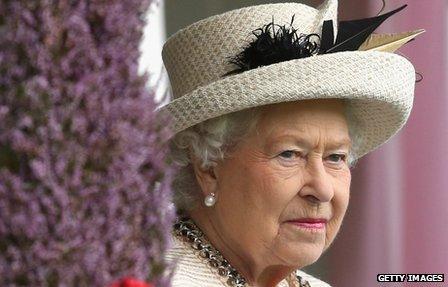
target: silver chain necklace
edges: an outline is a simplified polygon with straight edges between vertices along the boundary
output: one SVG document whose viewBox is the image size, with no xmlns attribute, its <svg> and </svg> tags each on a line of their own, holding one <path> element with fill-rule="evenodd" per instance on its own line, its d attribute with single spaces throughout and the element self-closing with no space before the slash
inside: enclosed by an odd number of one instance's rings
<svg viewBox="0 0 448 287">
<path fill-rule="evenodd" d="M 219 275 L 227 278 L 226 282 L 229 286 L 238 287 L 242 287 L 246 286 L 246 279 L 241 275 L 237 271 L 221 254 L 221 253 L 210 244 L 203 233 L 190 218 L 180 218 L 174 225 L 174 232 L 176 236 L 189 243 L 192 248 L 198 251 L 200 256 L 205 259 L 210 266 L 217 271 Z M 300 287 L 311 287 L 308 281 L 304 280 L 301 276 L 296 273 L 295 275 Z"/>
</svg>

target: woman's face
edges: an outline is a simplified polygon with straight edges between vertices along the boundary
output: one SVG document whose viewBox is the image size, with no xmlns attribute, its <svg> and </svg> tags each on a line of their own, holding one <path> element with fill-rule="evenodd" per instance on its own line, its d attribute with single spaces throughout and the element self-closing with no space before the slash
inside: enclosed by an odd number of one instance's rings
<svg viewBox="0 0 448 287">
<path fill-rule="evenodd" d="M 256 127 L 228 156 L 215 170 L 217 185 L 216 191 L 217 203 L 211 209 L 211 219 L 222 240 L 235 252 L 255 264 L 262 261 L 277 265 L 302 267 L 315 262 L 333 241 L 341 225 L 348 204 L 351 175 L 347 161 L 350 144 L 349 134 L 342 101 L 333 100 L 315 100 L 278 104 L 265 107 Z M 328 220 L 322 229 L 308 229 L 296 223 L 302 218 L 316 218 Z"/>
</svg>

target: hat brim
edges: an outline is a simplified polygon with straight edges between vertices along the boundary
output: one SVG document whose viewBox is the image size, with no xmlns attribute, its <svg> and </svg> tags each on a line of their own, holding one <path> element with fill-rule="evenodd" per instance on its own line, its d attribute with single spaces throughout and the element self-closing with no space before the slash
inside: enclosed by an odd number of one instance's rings
<svg viewBox="0 0 448 287">
<path fill-rule="evenodd" d="M 172 119 L 172 129 L 174 134 L 205 120 L 252 107 L 284 102 L 312 99 L 338 98 L 347 100 L 349 121 L 356 121 L 354 134 L 357 138 L 355 150 L 358 159 L 383 144 L 399 131 L 406 122 L 412 109 L 415 80 L 415 71 L 413 66 L 406 58 L 392 53 L 373 51 L 350 51 L 321 55 L 300 59 L 291 60 L 262 67 L 227 77 L 196 89 L 158 109 L 162 115 L 168 114 Z"/>
</svg>

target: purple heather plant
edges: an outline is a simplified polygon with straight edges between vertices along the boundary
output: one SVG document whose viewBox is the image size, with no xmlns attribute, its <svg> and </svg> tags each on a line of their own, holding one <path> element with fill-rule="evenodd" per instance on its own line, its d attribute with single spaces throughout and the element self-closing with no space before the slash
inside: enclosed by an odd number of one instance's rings
<svg viewBox="0 0 448 287">
<path fill-rule="evenodd" d="M 19 0 L 1 0 L 0 5 L 0 286 L 106 286 L 125 276 L 152 282 L 156 286 L 169 286 L 169 269 L 162 256 L 168 245 L 174 211 L 171 205 L 171 184 L 172 172 L 165 160 L 168 131 L 155 117 L 153 93 L 145 87 L 148 75 L 138 75 L 139 44 L 141 40 L 145 14 L 152 0 L 43 0 L 39 1 Z"/>
</svg>

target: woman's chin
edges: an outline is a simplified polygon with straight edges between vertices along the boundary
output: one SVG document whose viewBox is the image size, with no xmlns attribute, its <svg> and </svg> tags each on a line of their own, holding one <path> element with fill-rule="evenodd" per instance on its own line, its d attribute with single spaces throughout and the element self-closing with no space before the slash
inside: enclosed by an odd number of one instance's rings
<svg viewBox="0 0 448 287">
<path fill-rule="evenodd" d="M 283 256 L 281 256 L 288 265 L 293 266 L 297 268 L 301 268 L 308 265 L 312 264 L 320 258 L 323 253 L 324 249 L 324 242 L 320 243 L 321 242 L 306 242 L 300 241 L 302 242 L 292 242 L 288 244 L 282 248 L 281 252 Z"/>
<path fill-rule="evenodd" d="M 296 251 L 296 253 L 293 259 L 297 264 L 295 265 L 299 266 L 300 264 L 300 268 L 314 263 L 320 258 L 323 252 L 323 248 L 321 246 L 320 249 L 317 245 L 312 247 L 307 248 L 305 247 L 300 249 L 300 251 Z"/>
</svg>

